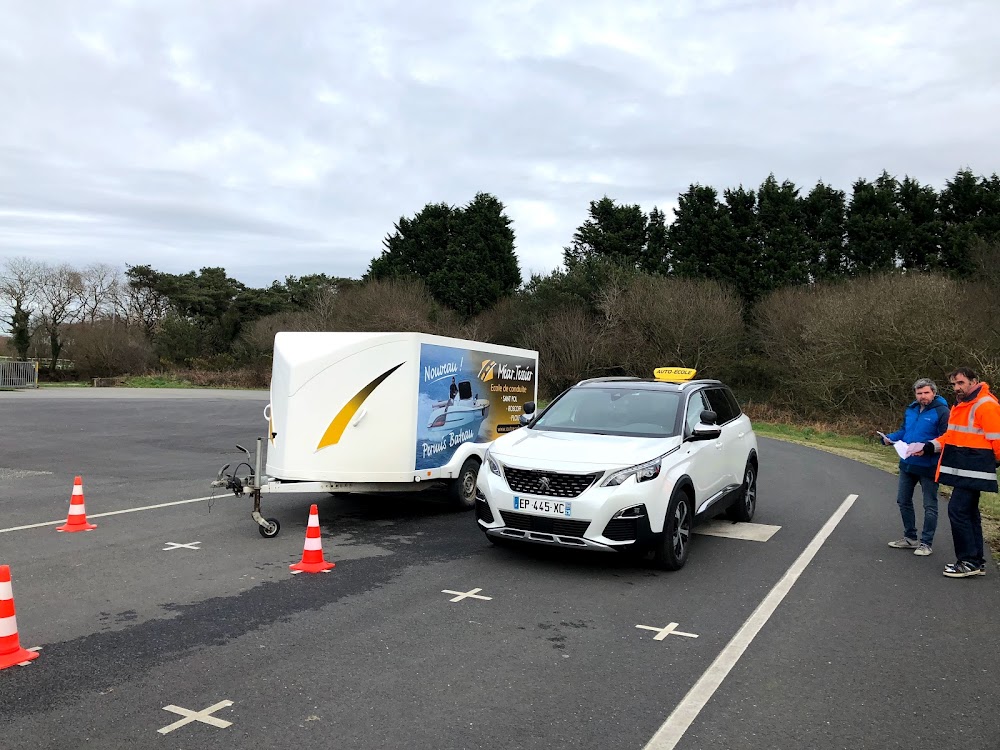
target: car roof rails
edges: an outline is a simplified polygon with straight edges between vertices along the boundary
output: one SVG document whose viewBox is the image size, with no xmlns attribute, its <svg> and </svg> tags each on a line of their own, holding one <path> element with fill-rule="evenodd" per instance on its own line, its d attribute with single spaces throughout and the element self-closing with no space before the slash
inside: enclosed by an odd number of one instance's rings
<svg viewBox="0 0 1000 750">
<path fill-rule="evenodd" d="M 601 377 L 591 378 L 579 381 L 576 385 L 580 385 L 592 383 L 607 382 L 622 382 L 639 381 L 643 380 L 642 378 L 629 376 L 607 376 Z"/>
</svg>

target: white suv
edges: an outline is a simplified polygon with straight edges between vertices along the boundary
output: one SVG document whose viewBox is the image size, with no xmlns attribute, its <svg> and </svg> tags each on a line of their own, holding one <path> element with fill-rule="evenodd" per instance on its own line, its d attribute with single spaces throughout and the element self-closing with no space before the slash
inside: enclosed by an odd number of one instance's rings
<svg viewBox="0 0 1000 750">
<path fill-rule="evenodd" d="M 507 540 L 609 551 L 651 551 L 659 566 L 674 571 L 687 561 L 693 524 L 724 512 L 733 520 L 750 521 L 755 513 L 758 462 L 757 441 L 749 418 L 744 415 L 729 388 L 717 380 L 666 381 L 631 378 L 600 378 L 581 382 L 556 397 L 537 418 L 522 417 L 523 427 L 492 441 L 477 479 L 476 521 L 491 542 Z M 528 404 L 524 412 L 533 416 L 534 405 Z"/>
</svg>

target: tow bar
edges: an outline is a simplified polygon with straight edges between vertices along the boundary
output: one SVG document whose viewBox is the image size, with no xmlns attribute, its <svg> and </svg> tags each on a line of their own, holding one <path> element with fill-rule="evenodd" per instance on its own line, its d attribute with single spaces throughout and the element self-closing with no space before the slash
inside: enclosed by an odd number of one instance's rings
<svg viewBox="0 0 1000 750">
<path fill-rule="evenodd" d="M 239 462 L 231 473 L 226 473 L 232 463 L 225 464 L 219 471 L 217 478 L 210 483 L 212 487 L 228 489 L 232 491 L 236 497 L 243 497 L 249 489 L 253 502 L 253 508 L 251 516 L 258 525 L 261 536 L 271 539 L 277 535 L 280 529 L 280 522 L 275 518 L 265 518 L 261 512 L 261 487 L 263 444 L 264 438 L 258 437 L 256 444 L 256 455 L 252 456 L 246 448 L 240 445 L 235 445 L 246 457 L 246 461 Z M 244 477 L 239 477 L 239 469 L 245 466 L 248 472 Z"/>
</svg>

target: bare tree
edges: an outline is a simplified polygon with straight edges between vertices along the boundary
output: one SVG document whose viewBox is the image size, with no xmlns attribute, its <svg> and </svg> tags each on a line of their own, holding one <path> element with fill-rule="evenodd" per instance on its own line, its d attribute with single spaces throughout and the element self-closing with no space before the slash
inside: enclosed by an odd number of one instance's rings
<svg viewBox="0 0 1000 750">
<path fill-rule="evenodd" d="M 102 263 L 95 263 L 85 268 L 80 275 L 82 285 L 80 307 L 80 320 L 93 324 L 98 320 L 110 317 L 115 313 L 116 301 L 119 293 L 120 277 L 119 270 L 110 265 Z"/>
<path fill-rule="evenodd" d="M 78 323 L 67 327 L 64 350 L 67 356 L 72 359 L 77 373 L 84 378 L 97 377 L 110 377 L 125 374 L 139 374 L 145 372 L 154 362 L 152 347 L 138 326 L 128 326 L 124 321 L 112 319 L 98 319 L 93 323 Z"/>
<path fill-rule="evenodd" d="M 606 333 L 619 343 L 620 350 L 615 356 L 620 367 L 639 377 L 650 377 L 655 367 L 669 365 L 692 367 L 707 376 L 720 376 L 735 364 L 744 335 L 741 302 L 733 288 L 713 281 L 677 279 L 640 275 L 623 283 L 608 285 L 597 300 Z"/>
<path fill-rule="evenodd" d="M 50 369 L 55 371 L 62 347 L 62 334 L 64 326 L 77 320 L 81 314 L 83 294 L 83 280 L 80 272 L 65 263 L 54 266 L 43 265 L 41 273 L 36 282 L 36 295 L 38 302 L 38 315 L 40 327 L 48 337 L 51 355 Z"/>
<path fill-rule="evenodd" d="M 169 311 L 170 305 L 169 300 L 164 296 L 144 285 L 133 284 L 127 277 L 121 276 L 116 279 L 115 291 L 113 302 L 115 314 L 126 321 L 130 325 L 140 326 L 148 341 L 151 340 Z"/>
<path fill-rule="evenodd" d="M 607 373 L 613 347 L 605 331 L 586 310 L 578 308 L 568 308 L 554 312 L 536 320 L 524 333 L 524 342 L 527 347 L 543 352 L 544 364 L 539 371 L 539 389 L 541 393 L 551 397 L 583 378 Z"/>
<path fill-rule="evenodd" d="M 988 309 L 997 291 L 936 274 L 913 273 L 864 277 L 844 283 L 782 289 L 762 301 L 758 309 L 762 348 L 769 361 L 780 364 L 781 388 L 775 395 L 777 405 L 788 407 L 807 417 L 834 418 L 844 414 L 880 424 L 895 418 L 912 397 L 910 386 L 917 377 L 930 377 L 942 381 L 948 371 L 961 364 L 971 364 L 995 375 L 1000 338 L 983 325 L 969 325 L 969 315 L 977 315 L 976 322 L 989 319 Z"/>
</svg>

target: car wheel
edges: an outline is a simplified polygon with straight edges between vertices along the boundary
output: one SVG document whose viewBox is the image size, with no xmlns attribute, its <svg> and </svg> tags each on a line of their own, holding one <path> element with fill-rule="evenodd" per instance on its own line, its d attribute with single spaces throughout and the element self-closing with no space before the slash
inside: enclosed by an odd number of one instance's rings
<svg viewBox="0 0 1000 750">
<path fill-rule="evenodd" d="M 732 520 L 739 522 L 750 522 L 755 514 L 757 497 L 757 471 L 753 463 L 748 462 L 746 466 L 743 484 L 738 500 L 731 506 L 726 515 Z"/>
<path fill-rule="evenodd" d="M 686 492 L 682 491 L 675 494 L 668 506 L 662 536 L 654 552 L 654 561 L 657 566 L 666 570 L 678 570 L 684 566 L 688 557 L 693 519 L 693 514 L 690 500 Z"/>
<path fill-rule="evenodd" d="M 456 510 L 465 511 L 474 509 L 476 501 L 475 493 L 477 479 L 480 467 L 479 459 L 470 456 L 463 464 L 457 478 L 452 481 L 449 489 L 449 493 L 452 504 Z"/>
</svg>

